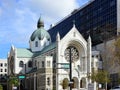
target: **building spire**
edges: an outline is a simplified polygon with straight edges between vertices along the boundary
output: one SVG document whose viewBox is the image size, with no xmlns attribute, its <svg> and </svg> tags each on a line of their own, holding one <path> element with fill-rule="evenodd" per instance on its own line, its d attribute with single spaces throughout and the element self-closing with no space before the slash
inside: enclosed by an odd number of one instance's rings
<svg viewBox="0 0 120 90">
<path fill-rule="evenodd" d="M 60 41 L 60 35 L 58 31 L 56 38 L 56 41 Z"/>
<path fill-rule="evenodd" d="M 44 22 L 41 17 L 41 14 L 37 24 L 37 28 L 45 27 L 44 26 Z"/>
<path fill-rule="evenodd" d="M 75 27 L 75 20 L 71 21 L 73 22 L 73 27 Z"/>
</svg>

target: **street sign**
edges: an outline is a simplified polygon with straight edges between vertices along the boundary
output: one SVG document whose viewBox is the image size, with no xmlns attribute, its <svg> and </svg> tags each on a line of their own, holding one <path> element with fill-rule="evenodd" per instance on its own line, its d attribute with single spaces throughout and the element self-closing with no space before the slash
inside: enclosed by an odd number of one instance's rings
<svg viewBox="0 0 120 90">
<path fill-rule="evenodd" d="M 69 69 L 69 64 L 63 64 L 62 63 L 61 68 L 68 69 Z"/>
<path fill-rule="evenodd" d="M 68 63 L 56 63 L 60 65 L 57 69 L 70 69 L 70 64 Z"/>
<path fill-rule="evenodd" d="M 19 78 L 20 79 L 24 79 L 26 77 L 24 75 L 20 75 Z"/>
</svg>

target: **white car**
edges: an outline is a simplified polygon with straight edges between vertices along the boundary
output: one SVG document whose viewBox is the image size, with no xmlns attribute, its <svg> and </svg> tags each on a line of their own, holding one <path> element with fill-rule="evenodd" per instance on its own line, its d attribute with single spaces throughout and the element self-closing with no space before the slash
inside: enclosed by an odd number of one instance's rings
<svg viewBox="0 0 120 90">
<path fill-rule="evenodd" d="M 120 90 L 120 86 L 117 86 L 111 89 L 109 90 Z"/>
</svg>

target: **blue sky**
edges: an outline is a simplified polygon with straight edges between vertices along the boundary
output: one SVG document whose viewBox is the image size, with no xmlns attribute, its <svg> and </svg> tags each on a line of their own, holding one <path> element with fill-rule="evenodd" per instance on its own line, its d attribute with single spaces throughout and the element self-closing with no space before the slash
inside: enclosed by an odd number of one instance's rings
<svg viewBox="0 0 120 90">
<path fill-rule="evenodd" d="M 36 28 L 37 22 L 40 16 L 41 15 L 44 21 L 45 25 L 45 29 L 47 30 L 51 24 L 54 24 L 58 22 L 63 18 L 69 14 L 75 9 L 80 7 L 80 6 L 85 4 L 85 3 L 90 0 L 0 0 L 0 58 L 7 58 L 7 54 L 10 50 L 12 44 L 13 45 L 18 48 L 29 48 L 29 39 L 32 33 Z"/>
</svg>

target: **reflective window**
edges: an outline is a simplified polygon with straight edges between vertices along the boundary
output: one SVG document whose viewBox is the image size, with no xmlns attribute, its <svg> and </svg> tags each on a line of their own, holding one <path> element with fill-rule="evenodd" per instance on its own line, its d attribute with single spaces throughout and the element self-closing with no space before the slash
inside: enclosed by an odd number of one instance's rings
<svg viewBox="0 0 120 90">
<path fill-rule="evenodd" d="M 7 67 L 7 63 L 5 63 L 4 66 Z"/>
</svg>

